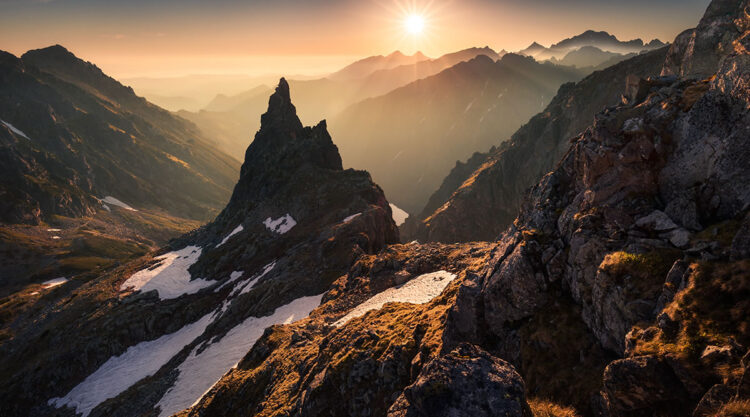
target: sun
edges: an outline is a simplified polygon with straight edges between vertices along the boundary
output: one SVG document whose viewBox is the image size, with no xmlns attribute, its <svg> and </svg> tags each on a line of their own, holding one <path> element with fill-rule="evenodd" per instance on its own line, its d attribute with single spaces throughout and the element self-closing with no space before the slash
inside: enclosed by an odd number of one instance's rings
<svg viewBox="0 0 750 417">
<path fill-rule="evenodd" d="M 419 35 L 424 31 L 425 25 L 425 20 L 422 16 L 415 14 L 409 14 L 404 21 L 404 25 L 407 32 L 414 35 Z"/>
</svg>

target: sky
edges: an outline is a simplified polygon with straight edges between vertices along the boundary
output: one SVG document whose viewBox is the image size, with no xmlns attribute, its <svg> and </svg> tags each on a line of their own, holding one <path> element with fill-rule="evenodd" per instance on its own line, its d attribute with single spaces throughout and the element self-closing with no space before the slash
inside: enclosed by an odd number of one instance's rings
<svg viewBox="0 0 750 417">
<path fill-rule="evenodd" d="M 546 46 L 589 29 L 608 31 L 621 39 L 643 38 L 646 42 L 656 37 L 669 42 L 681 31 L 696 25 L 710 0 L 317 0 L 0 0 L 0 49 L 19 55 L 30 50 L 60 43 L 80 57 L 95 63 L 107 73 L 116 77 L 158 77 L 194 74 L 244 74 L 253 76 L 276 73 L 317 75 L 330 72 L 358 58 L 401 50 L 410 54 L 419 50 L 432 57 L 472 46 L 489 46 L 494 49 L 519 50 L 536 41 Z M 424 32 L 417 34 L 408 33 L 403 22 L 412 14 L 423 16 L 425 24 Z"/>
</svg>

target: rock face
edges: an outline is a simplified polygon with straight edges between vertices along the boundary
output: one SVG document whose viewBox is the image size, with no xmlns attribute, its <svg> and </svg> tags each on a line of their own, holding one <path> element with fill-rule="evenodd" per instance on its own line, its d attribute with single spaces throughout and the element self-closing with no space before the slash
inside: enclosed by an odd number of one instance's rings
<svg viewBox="0 0 750 417">
<path fill-rule="evenodd" d="M 459 178 L 456 171 L 448 177 L 420 216 L 411 218 L 404 230 L 406 239 L 450 242 L 494 239 L 514 220 L 526 189 L 534 184 L 557 163 L 570 147 L 569 139 L 582 131 L 591 123 L 593 115 L 605 107 L 620 103 L 626 78 L 631 75 L 645 78 L 658 74 L 664 61 L 666 50 L 662 49 L 631 59 L 599 72 L 593 74 L 576 84 L 566 84 L 561 87 L 556 96 L 543 112 L 535 116 L 481 163 L 474 157 L 469 165 L 479 165 L 476 170 Z"/>
<path fill-rule="evenodd" d="M 677 75 L 687 78 L 704 78 L 713 75 L 721 59 L 734 49 L 733 42 L 747 30 L 747 2 L 734 0 L 711 1 L 704 16 L 696 28 L 682 32 L 671 46 L 662 70 L 662 75 Z"/>
<path fill-rule="evenodd" d="M 516 220 L 501 237 L 483 276 L 462 285 L 447 322 L 450 344 L 468 341 L 484 346 L 490 353 L 514 363 L 525 377 L 535 370 L 523 358 L 531 337 L 540 333 L 538 316 L 547 314 L 551 301 L 569 295 L 580 308 L 578 319 L 600 347 L 624 359 L 607 364 L 601 386 L 589 388 L 591 412 L 606 412 L 613 416 L 677 415 L 689 414 L 705 394 L 705 404 L 717 405 L 720 392 L 708 391 L 720 373 L 714 362 L 698 359 L 704 348 L 723 338 L 736 341 L 739 354 L 720 356 L 723 364 L 740 372 L 739 356 L 747 350 L 750 339 L 744 324 L 733 325 L 730 318 L 747 315 L 747 303 L 739 305 L 728 293 L 743 299 L 747 282 L 744 262 L 721 266 L 730 261 L 731 242 L 743 242 L 745 229 L 727 226 L 727 237 L 719 237 L 719 226 L 744 220 L 750 203 L 750 189 L 746 180 L 749 174 L 747 133 L 750 126 L 747 95 L 748 53 L 741 36 L 713 69 L 717 76 L 706 80 L 657 77 L 645 81 L 646 90 L 633 96 L 625 103 L 598 114 L 593 125 L 577 137 L 556 168 L 531 189 Z M 718 308 L 715 319 L 728 321 L 719 329 L 695 315 L 702 309 Z M 594 356 L 593 366 L 601 368 L 608 360 L 589 348 L 581 351 L 581 359 Z M 735 377 L 724 377 L 726 389 L 737 392 L 739 383 Z M 705 330 L 701 338 L 694 333 L 699 326 Z M 544 384 L 529 387 L 544 392 Z M 738 287 L 727 283 L 728 276 Z"/>
<path fill-rule="evenodd" d="M 88 216 L 105 209 L 98 200 L 111 195 L 137 208 L 160 210 L 175 216 L 206 221 L 215 216 L 230 193 L 239 164 L 234 159 L 213 149 L 213 144 L 191 124 L 147 102 L 90 63 L 82 61 L 60 45 L 28 52 L 20 58 L 0 51 L 0 88 L 3 92 L 0 102 L 0 156 L 2 163 L 0 218 L 3 222 L 35 224 L 55 214 L 72 217 Z"/>
</svg>

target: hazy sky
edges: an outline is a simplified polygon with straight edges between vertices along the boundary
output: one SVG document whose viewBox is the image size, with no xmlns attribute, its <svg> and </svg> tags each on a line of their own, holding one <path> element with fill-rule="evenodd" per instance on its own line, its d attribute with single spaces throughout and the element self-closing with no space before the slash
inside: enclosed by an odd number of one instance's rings
<svg viewBox="0 0 750 417">
<path fill-rule="evenodd" d="M 684 29 L 695 26 L 710 0 L 432 0 L 210 0 L 0 0 L 0 49 L 19 55 L 28 50 L 59 43 L 83 58 L 94 62 L 106 72 L 117 77 L 178 75 L 202 73 L 240 73 L 256 75 L 274 72 L 315 74 L 330 71 L 359 57 L 389 53 L 396 49 L 409 53 L 418 49 L 431 56 L 472 46 L 489 46 L 495 49 L 519 50 L 534 41 L 547 45 L 589 29 L 606 30 L 622 39 L 641 38 L 647 41 L 656 37 L 668 42 Z M 414 12 L 425 16 L 425 33 L 410 36 L 404 29 L 405 15 Z"/>
</svg>

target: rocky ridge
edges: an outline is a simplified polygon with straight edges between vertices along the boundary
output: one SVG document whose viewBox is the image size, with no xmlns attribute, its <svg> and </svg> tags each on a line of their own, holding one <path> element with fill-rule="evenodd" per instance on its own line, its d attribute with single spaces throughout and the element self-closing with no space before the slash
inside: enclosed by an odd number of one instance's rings
<svg viewBox="0 0 750 417">
<path fill-rule="evenodd" d="M 0 213 L 2 222 L 38 224 L 54 215 L 73 217 L 91 216 L 105 208 L 99 200 L 110 195 L 137 208 L 166 212 L 174 216 L 206 221 L 214 216 L 230 193 L 239 163 L 222 153 L 215 151 L 211 142 L 198 132 L 195 126 L 149 103 L 93 65 L 78 58 L 60 45 L 28 52 L 20 58 L 0 51 L 0 83 L 3 93 L 0 97 L 0 156 L 3 160 L 0 191 L 4 196 Z"/>
</svg>

